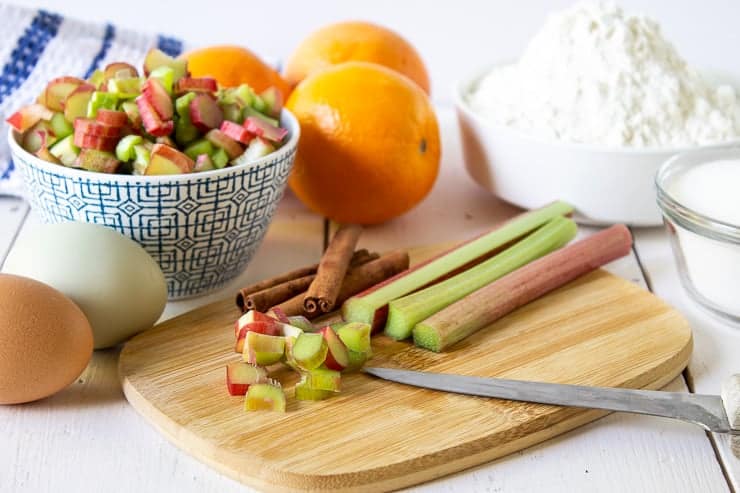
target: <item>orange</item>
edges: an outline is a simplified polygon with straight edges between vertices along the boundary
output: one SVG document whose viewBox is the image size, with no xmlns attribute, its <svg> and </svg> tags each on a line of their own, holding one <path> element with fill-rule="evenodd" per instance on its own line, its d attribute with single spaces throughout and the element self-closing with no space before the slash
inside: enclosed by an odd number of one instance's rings
<svg viewBox="0 0 740 493">
<path fill-rule="evenodd" d="M 293 86 L 315 71 L 337 64 L 349 61 L 363 61 L 377 63 L 404 74 L 419 85 L 428 95 L 430 91 L 430 83 L 424 63 L 414 47 L 397 33 L 384 27 L 366 22 L 353 21 L 333 24 L 316 31 L 303 40 L 287 62 L 284 72 L 288 82 Z"/>
<path fill-rule="evenodd" d="M 280 74 L 247 49 L 239 46 L 227 46 L 223 45 L 196 49 L 182 55 L 188 62 L 188 69 L 193 77 L 214 77 L 222 86 L 233 87 L 245 83 L 251 86 L 255 91 L 260 92 L 274 85 L 286 99 L 290 92 L 290 87 Z"/>
<path fill-rule="evenodd" d="M 437 120 L 429 99 L 419 86 L 401 74 L 376 64 L 361 62 L 346 62 L 312 74 L 296 87 L 285 106 L 295 114 L 301 125 L 301 135 L 293 171 L 289 178 L 289 185 L 298 198 L 311 209 L 336 221 L 346 223 L 373 224 L 384 222 L 407 211 L 423 199 L 431 189 L 438 174 L 440 155 L 440 141 Z"/>
</svg>

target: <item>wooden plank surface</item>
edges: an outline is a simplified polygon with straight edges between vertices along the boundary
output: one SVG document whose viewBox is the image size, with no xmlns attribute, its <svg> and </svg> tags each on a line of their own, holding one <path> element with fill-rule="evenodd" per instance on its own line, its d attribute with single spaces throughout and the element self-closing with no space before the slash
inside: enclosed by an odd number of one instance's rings
<svg viewBox="0 0 740 493">
<path fill-rule="evenodd" d="M 598 412 L 476 398 L 412 388 L 357 374 L 345 375 L 342 395 L 316 404 L 290 399 L 297 374 L 280 367 L 274 373 L 288 390 L 288 413 L 243 413 L 243 398 L 228 396 L 223 387 L 225 363 L 239 358 L 233 352 L 234 307 L 230 298 L 174 319 L 128 342 L 121 354 L 119 370 L 127 397 L 132 405 L 177 445 L 232 477 L 266 491 L 303 489 L 349 491 L 368 489 L 394 489 L 432 479 L 508 454 L 604 415 Z M 671 381 L 684 368 L 692 348 L 688 325 L 677 312 L 634 284 L 601 271 L 585 277 L 525 307 L 439 355 L 382 337 L 375 338 L 373 365 L 593 385 L 659 388 Z M 368 411 L 383 408 L 382 414 Z"/>
<path fill-rule="evenodd" d="M 0 267 L 11 247 L 29 212 L 29 207 L 27 203 L 20 199 L 2 196 L 0 196 Z"/>
<path fill-rule="evenodd" d="M 695 347 L 687 372 L 693 391 L 697 393 L 718 394 L 725 379 L 740 371 L 740 328 L 732 326 L 704 310 L 698 303 L 692 300 L 681 284 L 667 235 L 662 229 L 641 229 L 635 231 L 636 248 L 651 282 L 652 289 L 656 294 L 675 306 L 679 306 L 694 330 Z M 732 454 L 727 436 L 713 434 L 713 440 L 727 477 L 735 491 L 740 491 L 740 460 Z"/>
</svg>

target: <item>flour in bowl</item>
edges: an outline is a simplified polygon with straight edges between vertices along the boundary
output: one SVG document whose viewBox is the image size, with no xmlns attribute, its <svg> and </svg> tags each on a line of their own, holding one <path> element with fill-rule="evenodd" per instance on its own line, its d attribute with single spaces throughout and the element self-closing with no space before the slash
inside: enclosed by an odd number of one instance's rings
<svg viewBox="0 0 740 493">
<path fill-rule="evenodd" d="M 673 46 L 663 38 L 659 25 L 647 17 L 628 15 L 613 3 L 580 3 L 567 10 L 549 17 L 541 31 L 533 38 L 518 63 L 496 68 L 480 80 L 468 97 L 468 103 L 475 112 L 490 120 L 536 136 L 570 142 L 602 145 L 610 147 L 677 147 L 722 142 L 740 137 L 740 98 L 733 87 L 726 85 L 715 86 L 704 79 L 681 58 Z"/>
</svg>

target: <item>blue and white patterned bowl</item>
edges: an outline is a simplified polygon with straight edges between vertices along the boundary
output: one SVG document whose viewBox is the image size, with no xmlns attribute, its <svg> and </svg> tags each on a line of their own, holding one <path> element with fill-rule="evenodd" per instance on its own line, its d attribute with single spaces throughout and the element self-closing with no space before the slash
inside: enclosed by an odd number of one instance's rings
<svg viewBox="0 0 740 493">
<path fill-rule="evenodd" d="M 32 206 L 46 223 L 74 221 L 102 224 L 121 232 L 139 243 L 157 260 L 165 275 L 170 299 L 178 299 L 200 295 L 219 288 L 242 272 L 261 243 L 274 212 L 283 194 L 293 163 L 300 133 L 299 125 L 291 113 L 283 109 L 280 122 L 289 132 L 287 142 L 275 152 L 249 165 L 190 174 L 158 176 L 111 175 L 73 169 L 43 161 L 24 150 L 18 143 L 19 134 L 10 130 L 9 141 L 14 162 L 21 171 Z"/>
</svg>

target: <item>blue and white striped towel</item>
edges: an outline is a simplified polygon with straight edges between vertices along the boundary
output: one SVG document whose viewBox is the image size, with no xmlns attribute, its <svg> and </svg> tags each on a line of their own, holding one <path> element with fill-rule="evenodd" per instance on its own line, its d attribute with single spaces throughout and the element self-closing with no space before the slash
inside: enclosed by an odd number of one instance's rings
<svg viewBox="0 0 740 493">
<path fill-rule="evenodd" d="M 95 24 L 64 18 L 60 15 L 41 10 L 30 10 L 14 6 L 0 5 L 0 108 L 0 115 L 3 121 L 18 108 L 33 101 L 52 78 L 64 75 L 86 77 L 96 69 L 114 61 L 126 61 L 139 67 L 146 52 L 153 46 L 173 56 L 179 55 L 183 50 L 183 41 L 163 35 L 147 34 L 117 28 L 111 24 Z M 22 195 L 20 177 L 11 160 L 9 148 L 6 140 L 7 128 L 6 123 L 0 132 L 0 195 Z"/>
</svg>

